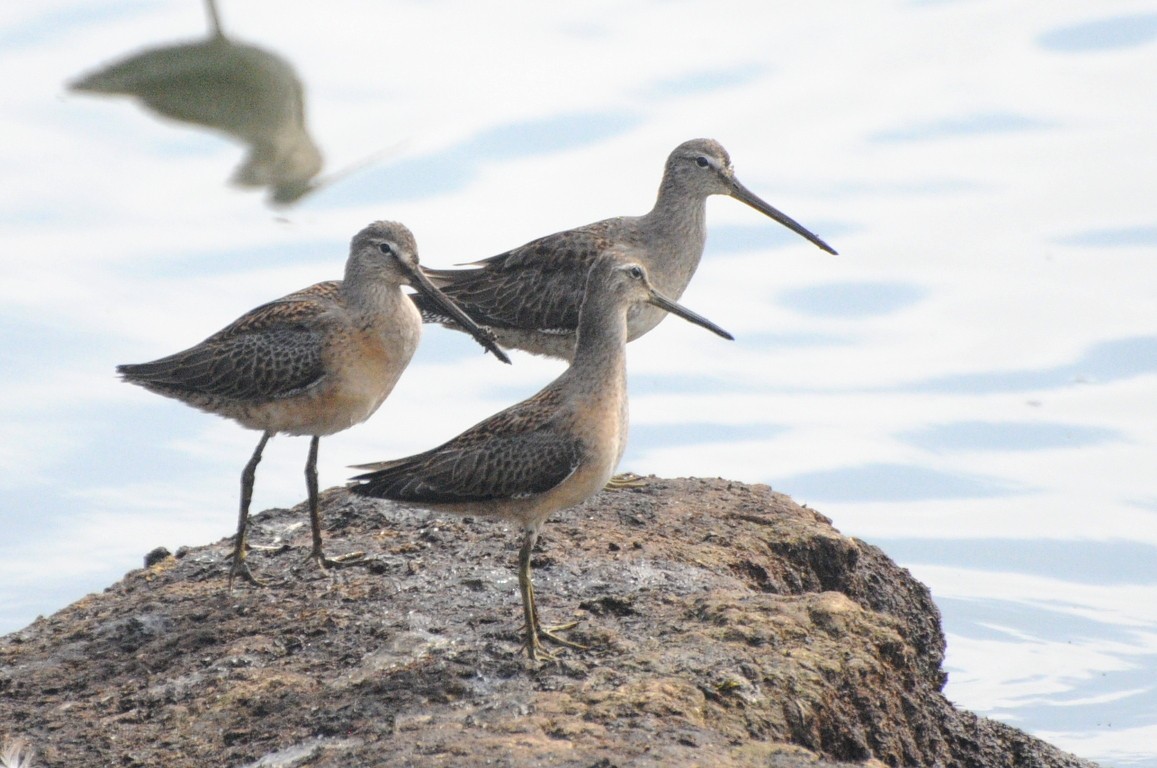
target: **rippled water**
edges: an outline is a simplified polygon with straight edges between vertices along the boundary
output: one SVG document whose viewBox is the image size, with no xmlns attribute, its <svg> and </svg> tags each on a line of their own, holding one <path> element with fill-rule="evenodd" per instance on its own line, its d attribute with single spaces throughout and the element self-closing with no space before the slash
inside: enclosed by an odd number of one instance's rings
<svg viewBox="0 0 1157 768">
<path fill-rule="evenodd" d="M 321 184 L 291 207 L 269 208 L 265 192 L 226 185 L 245 155 L 234 137 L 154 119 L 132 101 L 68 92 L 64 84 L 138 50 L 206 39 L 203 7 L 177 2 L 11 4 L 0 12 L 5 279 L 0 282 L 1 631 L 10 631 L 110 583 L 155 546 L 204 543 L 232 533 L 238 475 L 257 435 L 117 382 L 114 364 L 155 358 L 199 340 L 253 305 L 341 272 L 349 236 L 374 218 L 400 219 L 416 232 L 424 263 L 440 266 L 485 257 L 554 230 L 650 207 L 666 153 L 683 139 L 710 135 L 728 146 L 744 183 L 837 247 L 833 258 L 732 200 L 712 200 L 707 255 L 683 302 L 736 333 L 732 344 L 671 321 L 630 347 L 633 436 L 623 468 L 666 475 L 716 475 L 769 484 L 826 513 L 843 532 L 875 542 L 932 588 L 948 633 L 949 698 L 1109 765 L 1157 767 L 1157 292 L 1156 7 L 1153 2 L 874 2 L 815 10 L 752 2 L 541 5 L 331 3 L 290 7 L 261 0 L 220 7 L 229 42 L 274 54 L 301 77 L 309 135 L 326 160 L 319 175 L 300 157 L 271 184 L 284 198 Z M 501 368 L 460 335 L 432 328 L 397 390 L 370 422 L 321 443 L 322 485 L 342 483 L 348 464 L 420 451 L 540 387 L 561 365 L 523 355 Z M 255 508 L 299 502 L 306 441 L 281 437 L 271 443 L 258 476 Z M 268 146 L 303 147 L 290 111 Z"/>
</svg>

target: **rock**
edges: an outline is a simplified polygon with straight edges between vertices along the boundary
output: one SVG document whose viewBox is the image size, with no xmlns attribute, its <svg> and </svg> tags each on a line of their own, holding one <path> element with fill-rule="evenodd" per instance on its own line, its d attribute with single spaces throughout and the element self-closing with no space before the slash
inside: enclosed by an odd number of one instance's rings
<svg viewBox="0 0 1157 768">
<path fill-rule="evenodd" d="M 329 554 L 362 549 L 370 555 L 362 565 L 326 574 L 310 562 L 305 508 L 268 510 L 254 517 L 253 542 L 288 545 L 250 554 L 251 568 L 271 586 L 225 588 L 230 539 L 158 559 L 108 588 L 0 640 L 0 720 L 10 734 L 30 740 L 42 765 L 195 766 L 564 766 L 571 768 L 646 766 L 774 767 L 863 765 L 1049 768 L 1093 766 L 1013 728 L 956 709 L 942 696 L 944 639 L 930 592 L 874 546 L 840 535 L 823 516 L 767 488 L 720 480 L 651 478 L 644 488 L 603 494 L 549 521 L 533 561 L 538 606 L 549 623 L 580 622 L 567 636 L 590 650 L 559 649 L 555 662 L 533 664 L 520 652 L 520 607 L 515 570 L 519 534 L 501 522 L 400 508 L 331 489 L 322 496 Z"/>
</svg>

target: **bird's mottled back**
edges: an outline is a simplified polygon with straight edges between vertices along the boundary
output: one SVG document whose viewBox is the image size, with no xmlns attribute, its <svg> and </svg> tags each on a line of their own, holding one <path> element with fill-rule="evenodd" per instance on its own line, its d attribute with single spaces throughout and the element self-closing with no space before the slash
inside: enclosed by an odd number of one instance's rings
<svg viewBox="0 0 1157 768">
<path fill-rule="evenodd" d="M 409 502 L 432 504 L 474 504 L 543 494 L 564 481 L 578 466 L 583 456 L 583 442 L 567 432 L 566 414 L 561 414 L 565 392 L 549 387 L 530 399 L 487 418 L 446 443 L 423 453 L 399 460 L 370 465 L 375 471 L 353 478 L 364 482 L 353 487 L 360 494 Z"/>
<path fill-rule="evenodd" d="M 116 370 L 126 380 L 160 394 L 178 399 L 202 409 L 230 416 L 233 410 L 250 404 L 296 396 L 321 381 L 325 373 L 325 323 L 321 321 L 334 303 L 339 283 L 327 281 L 255 308 L 193 347 L 148 363 L 119 365 Z"/>
<path fill-rule="evenodd" d="M 476 321 L 495 330 L 534 328 L 546 333 L 560 333 L 572 335 L 576 327 L 587 274 L 595 260 L 614 246 L 614 241 L 603 234 L 608 222 L 598 222 L 587 227 L 556 233 L 480 262 L 478 269 L 425 270 L 432 280 Z M 436 306 L 427 297 L 415 296 L 414 300 L 426 322 L 444 322 Z"/>
<path fill-rule="evenodd" d="M 538 354 L 571 359 L 579 304 L 587 272 L 598 256 L 616 249 L 632 249 L 658 289 L 675 300 L 681 296 L 697 268 L 706 242 L 706 198 L 714 194 L 734 197 L 828 251 L 835 252 L 818 237 L 753 194 L 736 179 L 728 152 L 716 140 L 701 138 L 683 142 L 668 155 L 654 206 L 645 215 L 616 217 L 539 238 L 507 252 L 473 263 L 466 269 L 426 269 L 427 275 L 479 322 L 493 329 L 502 343 Z M 635 307 L 629 316 L 629 339 L 638 338 L 659 323 L 665 313 L 650 307 Z M 428 300 L 418 296 L 415 300 L 426 322 L 445 322 Z"/>
</svg>

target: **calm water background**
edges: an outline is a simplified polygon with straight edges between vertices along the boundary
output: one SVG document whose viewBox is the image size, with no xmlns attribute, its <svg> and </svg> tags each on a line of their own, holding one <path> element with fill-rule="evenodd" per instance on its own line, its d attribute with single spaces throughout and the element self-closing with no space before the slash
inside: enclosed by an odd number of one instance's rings
<svg viewBox="0 0 1157 768">
<path fill-rule="evenodd" d="M 840 530 L 878 544 L 932 588 L 948 634 L 949 698 L 1111 766 L 1157 766 L 1157 91 L 1157 4 L 1150 2 L 866 2 L 853 5 L 669 2 L 555 4 L 438 2 L 290 4 L 223 1 L 225 30 L 290 60 L 305 84 L 309 125 L 331 172 L 379 153 L 373 163 L 283 210 L 225 184 L 242 151 L 219 135 L 155 120 L 132 102 L 67 93 L 65 82 L 136 49 L 202 37 L 207 23 L 195 1 L 7 3 L 0 11 L 3 278 L 0 282 L 0 633 L 14 630 L 116 580 L 154 546 L 209 543 L 233 531 L 238 475 L 257 435 L 116 381 L 114 364 L 151 359 L 194 343 L 254 305 L 341 272 L 350 235 L 374 218 L 400 219 L 415 231 L 424 263 L 442 266 L 488 256 L 547 232 L 650 207 L 667 152 L 683 139 L 712 135 L 729 148 L 742 181 L 841 250 L 830 257 L 732 200 L 712 200 L 707 255 L 683 302 L 736 333 L 730 345 L 682 323 L 667 322 L 630 348 L 633 437 L 623 467 L 643 474 L 716 476 L 766 483 L 828 514 Z M 501 368 L 460 335 L 431 328 L 402 382 L 371 422 L 322 442 L 322 486 L 343 482 L 349 465 L 427 448 L 540 387 L 562 366 L 523 355 Z M 304 438 L 271 442 L 258 479 L 254 509 L 301 501 Z"/>
</svg>

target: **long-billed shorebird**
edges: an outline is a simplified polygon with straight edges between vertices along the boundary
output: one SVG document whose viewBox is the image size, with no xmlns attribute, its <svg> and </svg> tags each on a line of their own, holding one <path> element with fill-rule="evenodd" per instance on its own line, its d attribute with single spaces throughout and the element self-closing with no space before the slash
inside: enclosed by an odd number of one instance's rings
<svg viewBox="0 0 1157 768">
<path fill-rule="evenodd" d="M 263 435 L 242 474 L 239 519 L 228 583 L 239 575 L 257 584 L 246 563 L 246 528 L 256 469 L 267 441 L 276 433 L 311 436 L 306 473 L 313 541 L 312 556 L 323 568 L 341 564 L 351 557 L 332 559 L 324 556 L 318 508 L 317 454 L 320 436 L 337 433 L 370 417 L 390 393 L 414 353 L 421 333 L 420 314 L 400 286 L 406 284 L 426 295 L 503 362 L 510 362 L 489 333 L 476 325 L 421 274 L 414 235 L 400 223 L 380 221 L 367 226 L 352 239 L 343 281 L 325 281 L 256 308 L 192 348 L 152 362 L 117 366 L 117 370 L 126 381 L 261 431 Z"/>
<path fill-rule="evenodd" d="M 466 514 L 484 514 L 513 520 L 522 526 L 524 535 L 519 555 L 519 580 L 525 623 L 527 653 L 533 659 L 543 652 L 540 636 L 572 645 L 539 624 L 530 572 L 530 555 L 544 522 L 554 512 L 584 501 L 606 485 L 626 447 L 628 415 L 625 348 L 628 337 L 627 312 L 641 302 L 680 316 L 729 339 L 731 335 L 700 316 L 666 298 L 650 284 L 644 266 L 629 253 L 625 257 L 612 252 L 596 260 L 589 271 L 577 329 L 577 342 L 571 365 L 558 378 L 530 398 L 492 416 L 439 447 L 410 457 L 358 467 L 376 470 L 356 477 L 350 489 L 358 494 L 389 499 Z"/>
<path fill-rule="evenodd" d="M 754 194 L 736 178 L 728 153 L 717 141 L 697 138 L 680 145 L 669 155 L 654 207 L 644 216 L 612 218 L 546 236 L 507 252 L 477 262 L 465 269 L 424 269 L 426 275 L 480 324 L 493 329 L 500 343 L 537 354 L 570 360 L 574 350 L 574 337 L 587 273 L 597 256 L 610 250 L 627 248 L 633 250 L 635 260 L 646 269 L 656 289 L 675 300 L 680 299 L 701 260 L 706 240 L 706 199 L 713 194 L 736 198 L 833 254 L 837 252 L 816 235 Z M 655 328 L 666 313 L 650 305 L 633 307 L 628 316 L 628 342 Z M 447 323 L 451 320 L 428 300 L 420 296 L 415 298 L 425 321 Z"/>
</svg>

